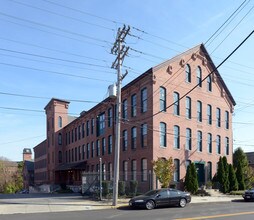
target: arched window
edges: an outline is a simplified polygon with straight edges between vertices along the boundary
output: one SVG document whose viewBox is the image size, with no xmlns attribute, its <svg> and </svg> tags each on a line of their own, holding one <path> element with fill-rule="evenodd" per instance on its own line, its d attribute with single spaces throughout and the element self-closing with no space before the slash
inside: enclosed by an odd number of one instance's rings
<svg viewBox="0 0 254 220">
<path fill-rule="evenodd" d="M 191 150 L 192 148 L 192 139 L 191 141 L 192 137 L 192 133 L 190 128 L 186 128 L 186 148 L 187 150 Z"/>
<path fill-rule="evenodd" d="M 174 106 L 174 115 L 178 115 L 179 117 L 180 113 L 180 108 L 179 97 L 179 93 L 175 92 L 174 92 L 173 96 Z"/>
<path fill-rule="evenodd" d="M 62 145 L 62 134 L 60 132 L 58 135 L 58 145 Z"/>
<path fill-rule="evenodd" d="M 164 87 L 160 87 L 160 111 L 166 111 L 166 89 Z"/>
<path fill-rule="evenodd" d="M 211 181 L 212 179 L 212 162 L 209 161 L 207 164 L 207 181 Z"/>
<path fill-rule="evenodd" d="M 132 160 L 131 163 L 131 174 L 132 180 L 137 180 L 137 161 L 136 160 Z"/>
<path fill-rule="evenodd" d="M 62 163 L 62 151 L 59 151 L 58 154 L 58 162 L 61 163 Z"/>
<path fill-rule="evenodd" d="M 202 87 L 202 71 L 200 66 L 198 66 L 196 71 L 197 77 L 197 83 L 199 87 Z"/>
<path fill-rule="evenodd" d="M 211 92 L 212 90 L 212 82 L 210 74 L 207 79 L 207 90 Z"/>
<path fill-rule="evenodd" d="M 162 147 L 166 147 L 166 124 L 164 122 L 160 122 L 160 146 Z"/>
<path fill-rule="evenodd" d="M 142 159 L 141 160 L 141 170 L 142 176 L 141 180 L 143 181 L 147 181 L 148 180 L 147 175 L 148 174 L 147 171 L 147 160 L 148 159 L 144 158 Z"/>
<path fill-rule="evenodd" d="M 179 159 L 174 159 L 174 169 L 175 167 L 174 174 L 174 180 L 175 182 L 179 182 L 180 178 L 180 163 Z"/>
<path fill-rule="evenodd" d="M 185 71 L 185 77 L 186 75 L 185 81 L 189 83 L 191 83 L 191 69 L 189 64 L 186 64 Z"/>
<path fill-rule="evenodd" d="M 60 115 L 58 118 L 58 127 L 61 128 L 62 128 L 62 117 Z"/>
<path fill-rule="evenodd" d="M 187 119 L 191 119 L 191 98 L 187 96 L 186 99 L 186 117 Z"/>
<path fill-rule="evenodd" d="M 180 149 L 180 127 L 176 125 L 174 127 L 174 148 L 179 149 Z"/>
</svg>

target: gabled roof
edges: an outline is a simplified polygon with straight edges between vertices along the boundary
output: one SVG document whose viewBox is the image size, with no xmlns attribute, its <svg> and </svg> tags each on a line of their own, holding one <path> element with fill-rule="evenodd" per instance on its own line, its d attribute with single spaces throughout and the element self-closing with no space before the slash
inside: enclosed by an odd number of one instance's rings
<svg viewBox="0 0 254 220">
<path fill-rule="evenodd" d="M 183 58 L 186 55 L 193 54 L 191 53 L 196 53 L 200 51 L 202 51 L 206 58 L 208 63 L 210 64 L 214 73 L 218 78 L 220 82 L 225 90 L 233 105 L 234 105 L 235 107 L 236 103 L 232 95 L 226 85 L 219 72 L 213 62 L 204 45 L 202 44 L 200 44 L 170 59 L 160 64 L 153 67 L 152 66 L 152 70 L 153 72 L 158 70 L 164 67 L 169 65 L 179 59 L 179 60 Z"/>
</svg>

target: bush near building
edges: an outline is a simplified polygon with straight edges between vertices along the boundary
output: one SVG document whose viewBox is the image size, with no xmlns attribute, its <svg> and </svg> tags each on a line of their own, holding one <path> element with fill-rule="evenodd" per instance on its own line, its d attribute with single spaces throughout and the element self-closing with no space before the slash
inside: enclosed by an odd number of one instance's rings
<svg viewBox="0 0 254 220">
<path fill-rule="evenodd" d="M 197 193 L 198 189 L 198 180 L 196 168 L 194 163 L 192 163 L 188 166 L 186 174 L 185 179 L 184 185 L 186 190 L 192 194 L 193 194 Z"/>
</svg>

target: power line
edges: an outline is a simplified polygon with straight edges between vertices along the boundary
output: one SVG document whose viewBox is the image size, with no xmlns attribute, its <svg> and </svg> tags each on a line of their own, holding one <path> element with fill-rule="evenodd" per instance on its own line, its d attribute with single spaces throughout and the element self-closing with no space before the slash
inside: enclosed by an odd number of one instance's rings
<svg viewBox="0 0 254 220">
<path fill-rule="evenodd" d="M 204 43 L 205 45 L 215 36 L 226 23 L 232 18 L 235 14 L 243 5 L 247 0 L 244 0 L 236 10 L 232 13 L 220 27 L 216 30 L 208 40 Z M 214 37 L 213 41 L 215 39 Z M 210 43 L 209 46 L 211 43 L 210 41 Z"/>
<path fill-rule="evenodd" d="M 44 9 L 31 5 L 27 4 L 23 2 L 19 2 L 14 0 L 8 0 L 17 4 L 18 4 L 28 7 L 43 11 L 48 13 L 56 15 L 62 17 L 70 19 L 76 21 L 91 25 L 91 26 L 95 26 L 101 28 L 112 31 L 114 32 L 115 30 L 111 28 L 107 27 L 106 27 L 102 25 L 97 24 L 86 21 L 76 18 L 75 18 L 68 16 L 58 13 L 50 11 L 51 10 Z"/>
<path fill-rule="evenodd" d="M 244 16 L 235 26 L 226 36 L 216 47 L 211 53 L 212 55 L 213 53 L 213 52 L 217 50 L 220 45 L 228 38 L 231 34 L 239 25 L 247 16 L 253 9 L 254 7 L 253 5 L 251 8 Z"/>
<path fill-rule="evenodd" d="M 80 64 L 85 65 L 92 66 L 96 67 L 109 68 L 109 67 L 101 65 L 89 63 L 83 62 L 72 60 L 70 60 L 59 58 L 47 56 L 31 53 L 24 52 L 15 50 L 12 50 L 4 48 L 0 48 L 0 50 L 8 52 L 21 54 L 26 55 L 38 57 L 43 58 L 54 60 L 62 61 L 72 63 Z"/>
<path fill-rule="evenodd" d="M 112 83 L 112 81 L 100 79 L 101 78 L 95 78 L 89 77 L 78 75 L 65 73 L 61 72 L 46 70 L 35 68 L 24 66 L 18 65 L 7 63 L 0 62 L 1 65 L 12 66 L 12 67 L 28 69 L 42 72 L 46 72 L 55 74 L 60 75 L 72 77 L 79 78 L 87 79 L 92 80 L 100 81 L 104 82 L 108 82 Z"/>
<path fill-rule="evenodd" d="M 26 22 L 31 23 L 35 25 L 41 26 L 44 27 L 55 30 L 66 33 L 73 35 L 74 35 L 90 39 L 91 40 L 92 40 L 104 43 L 111 44 L 111 42 L 97 38 L 82 34 L 74 32 L 64 29 L 48 25 L 37 22 L 32 21 L 27 19 L 22 18 L 11 15 L 1 12 L 0 11 L 0 15 L 11 18 L 17 20 Z"/>
</svg>

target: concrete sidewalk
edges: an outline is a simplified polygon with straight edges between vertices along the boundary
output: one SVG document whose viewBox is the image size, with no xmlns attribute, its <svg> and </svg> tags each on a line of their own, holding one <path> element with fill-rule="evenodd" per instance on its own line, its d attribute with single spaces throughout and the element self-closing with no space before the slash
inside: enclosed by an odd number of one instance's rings
<svg viewBox="0 0 254 220">
<path fill-rule="evenodd" d="M 117 208 L 125 206 L 128 206 L 129 199 L 118 199 L 118 206 L 112 206 L 112 200 L 107 200 L 97 201 L 82 197 L 81 195 L 71 195 L 65 196 L 61 195 L 61 196 L 55 195 L 57 196 L 48 195 L 50 196 L 43 195 L 42 197 L 38 196 L 37 197 L 29 196 L 23 196 L 25 197 L 20 196 L 16 198 L 14 195 L 11 199 L 5 196 L 3 199 L 0 195 L 0 215 L 3 214 L 31 213 L 56 212 L 73 211 L 96 210 L 102 209 Z M 230 202 L 233 200 L 243 200 L 242 196 L 228 196 L 220 195 L 218 196 L 203 196 L 205 197 L 197 196 L 192 196 L 192 200 L 191 203 L 218 202 Z"/>
</svg>

